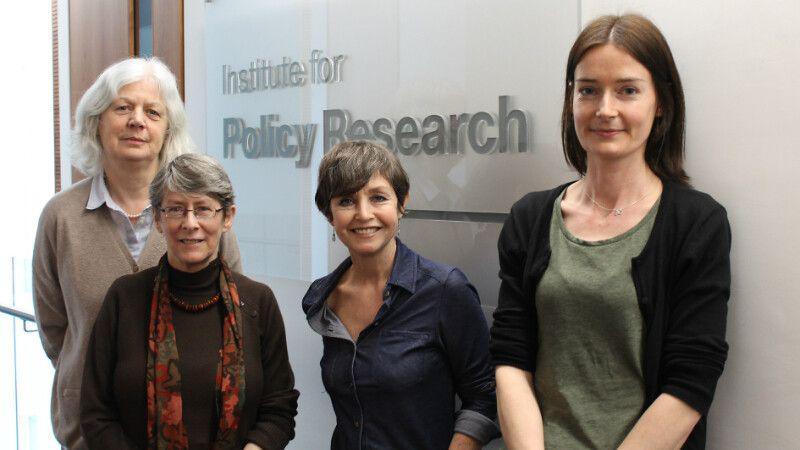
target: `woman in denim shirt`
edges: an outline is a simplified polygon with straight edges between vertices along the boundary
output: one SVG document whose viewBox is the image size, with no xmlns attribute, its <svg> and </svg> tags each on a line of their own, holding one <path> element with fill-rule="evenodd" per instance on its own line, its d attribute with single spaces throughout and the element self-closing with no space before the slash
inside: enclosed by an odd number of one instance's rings
<svg viewBox="0 0 800 450">
<path fill-rule="evenodd" d="M 323 383 L 331 398 L 337 421 L 331 442 L 332 449 L 478 449 L 497 434 L 494 382 L 488 359 L 488 331 L 476 291 L 461 271 L 423 258 L 401 243 L 396 236 L 409 192 L 408 178 L 397 157 L 384 147 L 366 142 L 345 142 L 334 147 L 322 160 L 315 200 L 319 209 L 327 218 L 350 255 L 336 270 L 312 284 L 302 302 L 311 328 L 323 337 L 324 353 L 321 362 Z M 461 399 L 461 408 L 454 412 L 455 394 Z"/>
</svg>

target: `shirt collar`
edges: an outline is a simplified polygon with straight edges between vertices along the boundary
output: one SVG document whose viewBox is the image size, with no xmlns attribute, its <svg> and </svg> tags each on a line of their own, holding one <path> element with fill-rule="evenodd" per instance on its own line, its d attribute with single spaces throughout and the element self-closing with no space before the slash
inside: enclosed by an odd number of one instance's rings
<svg viewBox="0 0 800 450">
<path fill-rule="evenodd" d="M 417 275 L 418 260 L 417 255 L 406 246 L 398 239 L 396 238 L 397 247 L 395 259 L 390 277 L 387 284 L 400 287 L 412 294 L 415 292 L 415 288 Z"/>
<path fill-rule="evenodd" d="M 106 184 L 104 174 L 102 173 L 93 177 L 89 196 L 87 203 L 86 208 L 92 210 L 96 209 L 105 204 L 109 209 L 117 211 L 127 216 L 127 214 L 111 197 Z M 143 216 L 152 208 L 149 204 L 142 212 Z"/>
<path fill-rule="evenodd" d="M 416 254 L 402 243 L 399 239 L 395 238 L 397 246 L 394 262 L 387 286 L 397 286 L 413 294 L 416 286 L 418 259 Z M 344 273 L 352 264 L 352 260 L 348 257 L 331 273 L 313 283 L 303 300 L 302 305 L 309 319 L 320 311 L 324 302 L 333 290 Z M 390 307 L 394 296 L 390 295 L 383 301 Z"/>
<path fill-rule="evenodd" d="M 91 187 L 88 200 L 86 206 L 87 209 L 94 210 L 105 204 L 110 197 L 104 180 L 104 176 L 102 173 L 98 175 L 95 175 L 92 179 Z"/>
</svg>

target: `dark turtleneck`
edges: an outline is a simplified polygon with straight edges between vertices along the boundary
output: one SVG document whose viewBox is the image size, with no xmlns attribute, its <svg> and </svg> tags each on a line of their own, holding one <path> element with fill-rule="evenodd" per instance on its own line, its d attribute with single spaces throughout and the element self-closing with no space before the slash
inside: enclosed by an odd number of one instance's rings
<svg viewBox="0 0 800 450">
<path fill-rule="evenodd" d="M 112 284 L 97 318 L 89 342 L 81 389 L 81 427 L 89 448 L 130 450 L 147 448 L 147 395 L 146 391 L 148 334 L 153 287 L 160 269 L 156 266 L 120 278 Z M 251 441 L 266 450 L 282 450 L 293 437 L 298 393 L 294 388 L 294 378 L 289 362 L 283 322 L 277 302 L 270 288 L 233 271 L 232 276 L 242 302 L 241 327 L 245 374 L 244 403 L 236 436 L 238 449 Z M 221 304 L 197 314 L 182 313 L 178 308 L 173 308 L 179 358 L 179 369 L 182 373 L 184 421 L 188 428 L 189 444 L 193 450 L 205 447 L 215 438 L 218 427 L 214 397 L 218 350 L 221 344 Z M 169 276 L 178 284 L 173 288 L 186 296 L 191 292 L 216 293 L 214 281 L 219 268 L 211 268 L 207 274 L 207 282 L 187 282 L 186 277 L 204 279 L 203 273 L 183 274 L 171 271 Z M 190 296 L 198 300 L 207 296 Z"/>
<path fill-rule="evenodd" d="M 179 368 L 181 376 L 181 390 L 183 419 L 187 432 L 190 450 L 210 449 L 214 441 L 218 427 L 218 421 L 215 380 L 222 341 L 222 321 L 224 308 L 221 301 L 201 312 L 187 312 L 176 306 L 172 306 L 173 319 L 179 356 Z M 188 303 L 197 304 L 206 301 L 219 292 L 220 262 L 217 258 L 205 268 L 195 273 L 182 272 L 170 266 L 168 275 L 169 289 L 172 295 Z"/>
</svg>

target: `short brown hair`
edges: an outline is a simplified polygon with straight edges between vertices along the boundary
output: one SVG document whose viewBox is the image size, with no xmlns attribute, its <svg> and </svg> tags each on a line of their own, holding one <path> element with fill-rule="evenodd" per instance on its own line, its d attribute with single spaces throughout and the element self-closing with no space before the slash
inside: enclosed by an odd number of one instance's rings
<svg viewBox="0 0 800 450">
<path fill-rule="evenodd" d="M 362 189 L 376 172 L 384 176 L 392 187 L 398 200 L 398 210 L 402 212 L 404 203 L 410 188 L 408 177 L 397 156 L 385 147 L 381 145 L 365 141 L 350 141 L 338 144 L 325 154 L 319 168 L 318 185 L 314 200 L 318 208 L 330 221 L 332 217 L 331 208 L 331 199 L 335 197 L 352 194 Z"/>
<path fill-rule="evenodd" d="M 641 15 L 628 14 L 619 16 L 610 15 L 599 17 L 588 24 L 578 36 L 570 51 L 566 69 L 565 94 L 562 115 L 562 144 L 566 161 L 582 175 L 587 172 L 587 152 L 581 147 L 575 130 L 572 106 L 574 78 L 576 67 L 586 52 L 599 45 L 611 44 L 627 52 L 648 70 L 652 77 L 661 111 L 660 115 L 655 118 L 645 149 L 645 160 L 651 170 L 663 180 L 669 180 L 688 185 L 689 178 L 683 167 L 684 156 L 685 106 L 682 85 L 672 54 L 666 40 L 657 27 L 649 20 Z"/>
</svg>

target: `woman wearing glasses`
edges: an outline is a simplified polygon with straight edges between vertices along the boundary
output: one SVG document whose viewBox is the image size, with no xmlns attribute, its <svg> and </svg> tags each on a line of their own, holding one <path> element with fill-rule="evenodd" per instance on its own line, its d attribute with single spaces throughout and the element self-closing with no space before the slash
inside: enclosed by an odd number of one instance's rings
<svg viewBox="0 0 800 450">
<path fill-rule="evenodd" d="M 164 240 L 159 233 L 152 233 L 154 213 L 147 190 L 158 169 L 180 154 L 192 151 L 193 145 L 188 133 L 184 109 L 174 76 L 159 59 L 130 58 L 106 68 L 79 101 L 76 109 L 72 161 L 87 177 L 54 196 L 43 209 L 39 222 L 33 257 L 34 304 L 39 332 L 45 352 L 55 368 L 52 396 L 52 422 L 55 436 L 64 447 L 78 450 L 86 448 L 80 433 L 79 408 L 81 377 L 88 338 L 105 293 L 115 278 L 154 266 L 166 249 Z M 228 233 L 221 247 L 228 262 L 234 270 L 241 270 L 238 248 L 233 233 Z"/>
<path fill-rule="evenodd" d="M 150 187 L 150 199 L 155 211 L 155 225 L 166 241 L 167 251 L 156 267 L 117 279 L 109 289 L 90 338 L 84 372 L 81 402 L 81 428 L 90 449 L 176 448 L 187 449 L 282 449 L 293 437 L 298 395 L 288 358 L 283 321 L 271 289 L 231 270 L 219 253 L 220 239 L 231 228 L 236 210 L 231 184 L 220 164 L 208 156 L 187 154 L 178 157 L 159 171 Z"/>
</svg>

